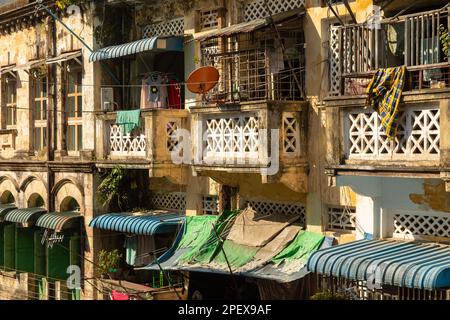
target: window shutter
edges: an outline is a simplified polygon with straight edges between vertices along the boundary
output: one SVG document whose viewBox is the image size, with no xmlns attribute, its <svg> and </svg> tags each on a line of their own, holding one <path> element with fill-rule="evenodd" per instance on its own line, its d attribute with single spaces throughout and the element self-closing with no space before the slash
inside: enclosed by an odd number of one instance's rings
<svg viewBox="0 0 450 320">
<path fill-rule="evenodd" d="M 67 268 L 70 264 L 70 240 L 66 233 L 62 242 L 56 243 L 51 248 L 47 248 L 47 259 L 48 273 L 48 277 L 63 280 L 67 279 L 68 275 L 67 272 Z"/>
<path fill-rule="evenodd" d="M 34 233 L 35 229 L 30 227 L 24 228 L 20 227 L 16 227 L 15 238 L 15 266 L 17 270 L 25 272 L 34 272 Z"/>
<path fill-rule="evenodd" d="M 4 226 L 4 266 L 7 271 L 11 271 L 11 270 L 15 269 L 15 224 L 9 224 Z"/>
<path fill-rule="evenodd" d="M 79 235 L 75 234 L 70 237 L 70 264 L 72 265 L 76 265 L 80 267 L 80 270 L 82 270 L 82 260 L 80 255 L 82 254 L 81 247 L 81 238 Z M 81 295 L 80 289 L 72 289 L 71 292 L 71 300 L 80 300 L 80 293 Z"/>
</svg>

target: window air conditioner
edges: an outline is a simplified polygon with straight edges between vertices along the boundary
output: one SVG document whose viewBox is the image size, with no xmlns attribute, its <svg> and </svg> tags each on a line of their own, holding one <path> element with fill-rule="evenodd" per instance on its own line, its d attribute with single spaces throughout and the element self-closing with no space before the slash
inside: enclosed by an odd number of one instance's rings
<svg viewBox="0 0 450 320">
<path fill-rule="evenodd" d="M 101 88 L 101 101 L 102 111 L 114 111 L 114 95 L 113 88 L 111 87 L 105 87 Z"/>
</svg>

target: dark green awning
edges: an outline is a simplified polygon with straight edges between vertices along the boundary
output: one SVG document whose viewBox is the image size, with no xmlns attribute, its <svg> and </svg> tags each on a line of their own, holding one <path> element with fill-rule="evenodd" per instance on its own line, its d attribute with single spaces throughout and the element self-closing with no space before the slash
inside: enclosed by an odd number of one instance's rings
<svg viewBox="0 0 450 320">
<path fill-rule="evenodd" d="M 1 204 L 0 207 L 0 221 L 1 223 L 4 219 L 4 216 L 9 212 L 14 209 L 18 209 L 17 208 L 14 204 Z"/>
<path fill-rule="evenodd" d="M 6 221 L 18 223 L 22 223 L 23 225 L 27 227 L 33 225 L 35 223 L 39 216 L 46 212 L 46 208 L 25 208 L 23 209 L 14 209 L 10 211 L 5 215 L 4 220 Z"/>
<path fill-rule="evenodd" d="M 58 212 L 46 213 L 40 216 L 36 222 L 36 226 L 40 227 L 54 230 L 58 232 L 64 229 L 75 228 L 80 225 L 78 224 L 83 217 L 79 212 L 68 211 L 70 212 Z"/>
</svg>

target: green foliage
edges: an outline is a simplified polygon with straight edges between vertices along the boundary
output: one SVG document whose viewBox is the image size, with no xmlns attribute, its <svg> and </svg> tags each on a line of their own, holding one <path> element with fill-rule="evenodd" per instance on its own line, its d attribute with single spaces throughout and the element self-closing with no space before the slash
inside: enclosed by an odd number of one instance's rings
<svg viewBox="0 0 450 320">
<path fill-rule="evenodd" d="M 104 177 L 97 190 L 97 198 L 100 204 L 105 207 L 113 205 L 117 205 L 119 209 L 122 209 L 127 199 L 126 194 L 121 193 L 121 187 L 123 183 L 125 176 L 125 172 L 121 167 L 117 166 L 109 171 Z"/>
<path fill-rule="evenodd" d="M 84 0 L 56 0 L 56 4 L 59 9 L 64 9 L 69 6 L 74 4 L 78 4 L 82 2 Z"/>
<path fill-rule="evenodd" d="M 118 267 L 119 267 L 120 260 L 123 256 L 119 253 L 118 249 L 111 250 L 113 251 L 100 250 L 99 255 L 97 269 L 99 273 L 104 275 L 109 273 L 110 272 L 116 272 Z"/>
<path fill-rule="evenodd" d="M 449 54 L 450 39 L 449 30 L 444 27 L 445 26 L 441 24 L 439 28 L 439 36 L 442 46 L 443 53 L 444 53 L 447 58 Z"/>
<path fill-rule="evenodd" d="M 342 294 L 338 293 L 334 293 L 329 290 L 321 292 L 319 292 L 310 297 L 310 300 L 346 300 L 345 296 Z"/>
</svg>

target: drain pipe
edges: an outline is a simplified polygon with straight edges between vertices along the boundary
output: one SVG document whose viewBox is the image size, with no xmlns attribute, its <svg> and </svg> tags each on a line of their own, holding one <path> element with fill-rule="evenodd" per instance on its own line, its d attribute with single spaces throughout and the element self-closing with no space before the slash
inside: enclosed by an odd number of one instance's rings
<svg viewBox="0 0 450 320">
<path fill-rule="evenodd" d="M 54 174 L 50 166 L 50 162 L 54 160 L 54 144 L 56 135 L 57 111 L 57 87 L 56 64 L 50 64 L 47 68 L 47 81 L 46 85 L 47 89 L 47 101 L 52 100 L 52 104 L 47 103 L 46 118 L 46 124 L 47 126 L 46 131 L 47 159 L 46 163 L 47 171 L 47 207 L 49 212 L 55 211 L 52 194 L 51 193 L 54 183 Z M 48 48 L 47 52 L 47 56 L 54 57 L 56 56 L 56 24 L 54 20 L 50 18 L 47 18 L 47 26 L 48 30 L 47 35 L 47 44 Z"/>
</svg>

